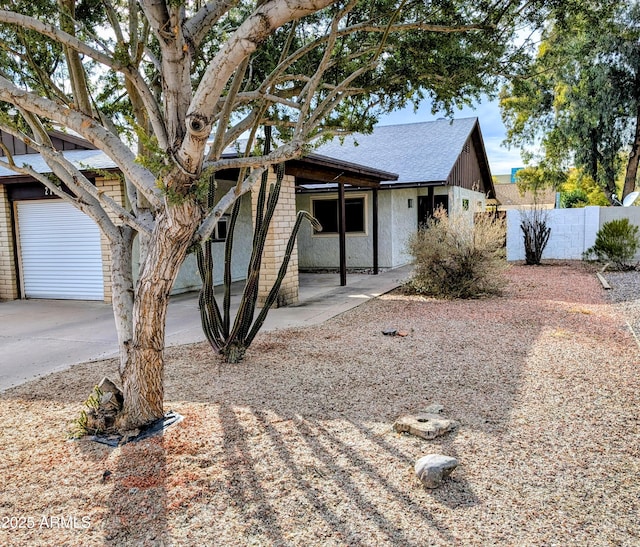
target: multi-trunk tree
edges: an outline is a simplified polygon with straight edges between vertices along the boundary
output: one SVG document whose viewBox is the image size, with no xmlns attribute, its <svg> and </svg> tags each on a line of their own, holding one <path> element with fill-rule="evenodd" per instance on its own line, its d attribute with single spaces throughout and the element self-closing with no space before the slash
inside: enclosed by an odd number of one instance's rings
<svg viewBox="0 0 640 547">
<path fill-rule="evenodd" d="M 467 101 L 493 86 L 511 49 L 510 37 L 527 2 L 488 2 L 401 0 L 210 0 L 0 0 L 0 127 L 30 145 L 45 158 L 54 177 L 44 176 L 7 158 L 1 165 L 31 176 L 90 216 L 110 243 L 113 303 L 119 341 L 124 404 L 116 425 L 121 431 L 141 426 L 163 416 L 164 327 L 170 290 L 187 251 L 209 239 L 218 219 L 274 165 L 303 154 L 311 141 L 354 130 L 368 130 L 379 114 L 430 96 L 439 107 Z M 126 208 L 102 193 L 52 145 L 46 130 L 52 127 L 77 133 L 103 151 L 119 168 L 128 194 Z M 206 195 L 217 170 L 236 169 L 243 173 L 236 186 L 209 208 Z M 257 141 L 265 125 L 273 125 L 278 144 L 269 153 L 260 153 Z M 140 241 L 140 268 L 134 284 L 132 245 L 136 235 Z M 246 144 L 235 157 L 223 156 L 223 151 L 241 136 Z"/>
</svg>

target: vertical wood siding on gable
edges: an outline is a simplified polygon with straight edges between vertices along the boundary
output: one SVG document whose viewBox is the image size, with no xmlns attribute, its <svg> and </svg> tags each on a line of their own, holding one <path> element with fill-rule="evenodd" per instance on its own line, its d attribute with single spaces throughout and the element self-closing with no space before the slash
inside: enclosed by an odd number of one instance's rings
<svg viewBox="0 0 640 547">
<path fill-rule="evenodd" d="M 458 186 L 470 190 L 480 191 L 484 193 L 486 190 L 482 179 L 482 175 L 477 155 L 477 151 L 470 137 L 465 144 L 447 179 L 447 184 L 453 186 Z"/>
</svg>

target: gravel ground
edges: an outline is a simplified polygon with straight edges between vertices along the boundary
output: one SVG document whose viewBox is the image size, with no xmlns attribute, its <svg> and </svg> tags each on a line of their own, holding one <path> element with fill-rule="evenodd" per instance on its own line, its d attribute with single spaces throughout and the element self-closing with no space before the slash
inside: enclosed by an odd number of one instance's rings
<svg viewBox="0 0 640 547">
<path fill-rule="evenodd" d="M 603 275 L 611 286 L 611 290 L 606 292 L 609 300 L 617 304 L 620 311 L 626 319 L 636 338 L 640 342 L 640 271 L 632 271 L 628 272 L 608 272 Z"/>
<path fill-rule="evenodd" d="M 182 413 L 186 419 L 160 437 L 114 449 L 86 441 L 66 442 L 63 437 L 84 398 L 104 373 L 115 377 L 115 361 L 86 364 L 19 387 L 0 396 L 3 426 L 0 430 L 0 546 L 88 545 L 265 546 L 277 545 L 358 546 L 493 545 L 516 546 L 639 546 L 640 490 L 639 349 L 627 326 L 637 321 L 632 275 L 606 274 L 615 289 L 604 291 L 590 268 L 580 263 L 554 263 L 539 267 L 514 266 L 507 271 L 509 283 L 505 296 L 475 301 L 441 301 L 390 293 L 316 327 L 260 334 L 244 362 L 233 366 L 218 361 L 204 343 L 167 350 L 166 407 Z M 394 418 L 436 403 L 444 405 L 446 415 L 461 422 L 458 430 L 435 441 L 426 441 L 392 431 Z M 430 452 L 456 456 L 461 464 L 440 488 L 427 491 L 413 475 L 414 461 Z M 408 330 L 407 337 L 382 336 L 385 328 Z"/>
</svg>

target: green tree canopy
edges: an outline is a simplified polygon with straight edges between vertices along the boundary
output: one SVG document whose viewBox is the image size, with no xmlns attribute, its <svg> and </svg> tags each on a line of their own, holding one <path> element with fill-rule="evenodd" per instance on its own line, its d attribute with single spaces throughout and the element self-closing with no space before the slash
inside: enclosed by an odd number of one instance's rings
<svg viewBox="0 0 640 547">
<path fill-rule="evenodd" d="M 632 191 L 636 184 L 640 138 L 640 4 L 635 2 L 589 3 L 551 19 L 542 32 L 542 40 L 536 56 L 501 92 L 503 117 L 508 129 L 508 142 L 529 149 L 528 162 L 533 159 L 531 148 L 539 148 L 541 168 L 545 171 L 566 171 L 573 165 L 597 183 L 612 203 L 618 173 L 626 168 L 623 197 Z"/>
</svg>

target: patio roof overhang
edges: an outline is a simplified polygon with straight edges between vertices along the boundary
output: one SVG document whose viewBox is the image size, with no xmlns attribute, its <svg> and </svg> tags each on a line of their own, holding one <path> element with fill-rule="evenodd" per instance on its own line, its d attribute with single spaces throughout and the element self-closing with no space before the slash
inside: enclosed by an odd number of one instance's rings
<svg viewBox="0 0 640 547">
<path fill-rule="evenodd" d="M 302 158 L 288 161 L 285 169 L 286 173 L 295 176 L 297 185 L 326 183 L 330 184 L 347 184 L 351 186 L 379 188 L 383 181 L 394 181 L 398 179 L 398 174 L 385 171 L 316 154 L 308 154 Z"/>
<path fill-rule="evenodd" d="M 397 181 L 399 174 L 384 171 L 359 164 L 352 163 L 317 154 L 308 154 L 302 158 L 288 161 L 285 168 L 287 174 L 294 176 L 296 184 L 296 192 L 301 192 L 306 184 L 316 187 L 327 186 L 333 191 L 338 191 L 338 225 L 340 281 L 341 286 L 346 286 L 346 232 L 345 187 L 364 187 L 372 189 L 372 262 L 374 275 L 379 272 L 378 259 L 379 254 L 378 243 L 379 230 L 378 221 L 378 192 L 383 181 Z"/>
<path fill-rule="evenodd" d="M 379 271 L 378 262 L 379 251 L 378 246 L 378 192 L 383 181 L 397 181 L 400 175 L 363 165 L 344 161 L 318 154 L 311 153 L 299 158 L 285 161 L 285 174 L 294 176 L 297 193 L 303 185 L 329 186 L 338 191 L 338 209 L 340 273 L 340 286 L 346 285 L 346 263 L 345 186 L 371 188 L 373 193 L 372 206 L 373 271 L 376 275 Z M 222 178 L 226 176 L 231 180 L 237 178 L 238 170 L 230 170 L 217 174 Z M 237 153 L 227 153 L 222 157 L 235 157 Z"/>
<path fill-rule="evenodd" d="M 380 188 L 383 181 L 397 181 L 399 174 L 388 172 L 362 165 L 348 162 L 317 154 L 310 153 L 300 158 L 285 161 L 285 173 L 294 177 L 296 186 L 311 184 L 315 185 L 322 184 L 334 184 L 358 187 Z M 222 178 L 226 177 L 232 180 L 237 178 L 238 169 L 230 169 L 217 173 Z M 236 156 L 235 154 L 226 154 L 222 156 L 228 158 Z"/>
</svg>

